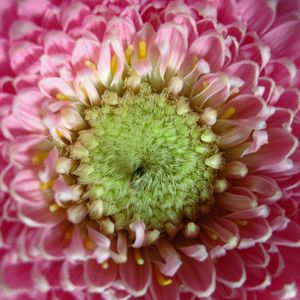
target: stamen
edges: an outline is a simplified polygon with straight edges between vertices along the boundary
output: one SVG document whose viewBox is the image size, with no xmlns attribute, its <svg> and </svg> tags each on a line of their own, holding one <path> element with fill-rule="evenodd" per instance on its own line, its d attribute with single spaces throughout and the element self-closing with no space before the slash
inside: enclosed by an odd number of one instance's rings
<svg viewBox="0 0 300 300">
<path fill-rule="evenodd" d="M 90 69 L 94 71 L 97 71 L 97 67 L 95 63 L 94 63 L 90 60 L 86 60 L 85 62 L 85 66 Z"/>
<path fill-rule="evenodd" d="M 142 40 L 142 41 L 139 42 L 139 58 L 141 59 L 145 59 L 147 56 L 147 44 L 146 42 Z"/>
<path fill-rule="evenodd" d="M 71 228 L 67 228 L 69 229 L 65 232 L 64 237 L 65 240 L 71 240 L 72 239 L 73 231 L 73 227 L 69 227 Z"/>
<path fill-rule="evenodd" d="M 116 55 L 113 55 L 111 59 L 111 70 L 113 77 L 116 73 L 118 68 L 118 61 Z"/>
<path fill-rule="evenodd" d="M 48 152 L 38 152 L 37 154 L 33 156 L 32 160 L 32 164 L 36 166 L 40 165 L 48 155 Z"/>
<path fill-rule="evenodd" d="M 114 230 L 115 226 L 113 222 L 109 219 L 108 218 L 106 219 L 101 220 L 100 224 L 101 228 L 105 234 L 109 235 L 114 233 Z"/>
<path fill-rule="evenodd" d="M 155 276 L 157 280 L 158 283 L 162 286 L 167 286 L 173 283 L 172 279 L 168 278 L 165 278 L 159 270 L 158 267 L 155 266 L 154 268 Z"/>
<path fill-rule="evenodd" d="M 67 96 L 64 94 L 60 92 L 58 92 L 55 97 L 57 100 L 64 101 L 68 101 L 69 100 Z"/>
<path fill-rule="evenodd" d="M 242 220 L 236 219 L 238 220 L 233 220 L 236 224 L 241 226 L 245 226 L 249 223 L 248 222 L 247 220 Z"/>
<path fill-rule="evenodd" d="M 185 237 L 190 238 L 196 238 L 198 236 L 200 228 L 199 227 L 199 226 L 192 222 L 189 222 L 185 227 L 183 233 Z"/>
<path fill-rule="evenodd" d="M 140 250 L 141 249 L 135 248 L 134 251 L 134 256 L 135 260 L 138 265 L 142 265 L 144 264 L 144 260 L 141 255 Z"/>
<path fill-rule="evenodd" d="M 40 185 L 40 189 L 43 190 L 49 189 L 52 188 L 53 184 L 54 184 L 54 180 L 51 180 L 47 182 L 41 182 Z"/>
<path fill-rule="evenodd" d="M 234 114 L 236 110 L 235 109 L 234 107 L 229 107 L 220 117 L 220 119 L 227 119 L 231 118 Z"/>
<path fill-rule="evenodd" d="M 129 66 L 131 58 L 134 48 L 132 45 L 129 45 L 125 51 L 125 56 L 126 62 Z"/>
<path fill-rule="evenodd" d="M 203 228 L 204 231 L 207 236 L 214 240 L 217 240 L 218 239 L 218 235 L 216 234 L 211 230 L 207 228 Z"/>
<path fill-rule="evenodd" d="M 109 268 L 109 264 L 108 261 L 106 261 L 102 263 L 102 268 L 106 270 Z"/>
<path fill-rule="evenodd" d="M 94 243 L 90 238 L 91 237 L 87 237 L 84 242 L 84 247 L 88 250 L 93 250 L 95 248 L 95 244 Z"/>
<path fill-rule="evenodd" d="M 196 56 L 193 56 L 192 59 L 192 67 L 194 68 L 198 62 L 199 60 L 200 59 Z"/>
<path fill-rule="evenodd" d="M 56 203 L 54 203 L 49 206 L 49 211 L 52 213 L 54 213 L 60 209 L 60 206 Z"/>
<path fill-rule="evenodd" d="M 202 84 L 202 90 L 204 90 L 209 86 L 209 82 L 208 81 L 204 81 Z"/>
<path fill-rule="evenodd" d="M 214 192 L 217 193 L 221 193 L 225 191 L 229 186 L 229 184 L 227 180 L 225 179 L 217 179 L 214 183 Z"/>
</svg>

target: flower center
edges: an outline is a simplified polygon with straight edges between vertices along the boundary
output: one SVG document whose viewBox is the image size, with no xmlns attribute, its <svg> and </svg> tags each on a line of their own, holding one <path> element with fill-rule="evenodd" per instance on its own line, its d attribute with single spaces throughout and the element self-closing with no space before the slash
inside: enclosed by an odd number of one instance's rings
<svg viewBox="0 0 300 300">
<path fill-rule="evenodd" d="M 165 92 L 158 94 L 151 92 L 146 87 L 137 94 L 128 91 L 115 103 L 111 101 L 104 102 L 101 107 L 94 107 L 85 110 L 85 119 L 89 125 L 88 129 L 80 131 L 76 143 L 68 147 L 71 157 L 79 162 L 78 166 L 73 172 L 79 183 L 86 186 L 84 198 L 89 200 L 89 213 L 91 218 L 96 220 L 106 216 L 113 218 L 117 228 L 121 229 L 126 227 L 131 221 L 142 220 L 149 229 L 160 229 L 168 222 L 179 225 L 184 217 L 194 220 L 198 217 L 201 206 L 212 200 L 212 186 L 216 173 L 215 160 L 221 161 L 216 142 L 216 137 L 208 126 L 199 127 L 198 122 L 198 115 L 191 111 L 182 109 L 186 104 L 183 99 L 172 98 Z M 107 93 L 106 98 L 114 97 L 113 93 Z"/>
</svg>

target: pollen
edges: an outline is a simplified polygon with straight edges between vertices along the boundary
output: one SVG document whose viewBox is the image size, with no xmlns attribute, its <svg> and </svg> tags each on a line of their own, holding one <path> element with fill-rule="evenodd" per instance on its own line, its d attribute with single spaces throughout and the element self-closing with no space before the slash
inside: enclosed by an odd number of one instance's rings
<svg viewBox="0 0 300 300">
<path fill-rule="evenodd" d="M 139 42 L 139 50 L 138 48 L 139 58 L 142 59 L 146 59 L 147 55 L 147 44 L 146 42 L 142 40 L 142 41 Z"/>
<path fill-rule="evenodd" d="M 96 71 L 97 71 L 97 67 L 95 63 L 94 63 L 90 60 L 86 60 L 84 64 L 85 64 L 85 66 L 91 70 Z"/>
<path fill-rule="evenodd" d="M 49 206 L 49 210 L 52 214 L 53 213 L 57 212 L 60 208 L 60 206 L 56 203 L 54 203 Z"/>
<path fill-rule="evenodd" d="M 56 99 L 62 101 L 68 101 L 69 100 L 67 96 L 64 94 L 60 92 L 58 92 L 55 96 Z"/>
<path fill-rule="evenodd" d="M 141 253 L 139 249 L 134 249 L 134 256 L 135 260 L 138 265 L 142 265 L 144 264 L 144 260 L 141 255 Z"/>
<path fill-rule="evenodd" d="M 126 63 L 129 64 L 130 64 L 131 57 L 133 53 L 134 49 L 135 48 L 131 45 L 129 45 L 125 51 L 125 55 Z"/>
<path fill-rule="evenodd" d="M 163 286 L 167 286 L 173 283 L 172 279 L 168 278 L 165 278 L 162 274 L 158 268 L 159 267 L 154 267 L 155 276 L 159 285 Z"/>
<path fill-rule="evenodd" d="M 117 73 L 118 67 L 118 61 L 116 55 L 113 55 L 111 59 L 111 72 L 113 76 Z"/>
<path fill-rule="evenodd" d="M 42 163 L 47 156 L 48 156 L 48 152 L 38 152 L 38 153 L 34 155 L 32 159 L 32 163 L 34 166 L 38 166 L 38 165 L 42 164 Z"/>
<path fill-rule="evenodd" d="M 47 182 L 41 182 L 40 185 L 40 189 L 43 190 L 51 189 L 54 183 L 54 180 L 51 180 Z"/>
<path fill-rule="evenodd" d="M 220 119 L 228 119 L 232 117 L 235 113 L 235 111 L 236 111 L 234 107 L 229 107 L 220 117 Z"/>
</svg>

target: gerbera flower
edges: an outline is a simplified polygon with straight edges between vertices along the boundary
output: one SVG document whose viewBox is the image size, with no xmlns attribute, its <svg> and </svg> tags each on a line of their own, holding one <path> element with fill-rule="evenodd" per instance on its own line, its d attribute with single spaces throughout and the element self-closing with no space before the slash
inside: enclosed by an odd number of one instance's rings
<svg viewBox="0 0 300 300">
<path fill-rule="evenodd" d="M 299 283 L 300 229 L 299 201 L 300 195 L 299 107 L 300 63 L 300 2 L 289 0 L 267 1 L 262 0 L 136 1 L 7 0 L 0 4 L 0 109 L 1 130 L 0 275 L 1 299 L 182 299 L 186 300 L 199 299 L 288 299 L 297 297 L 297 287 Z"/>
</svg>

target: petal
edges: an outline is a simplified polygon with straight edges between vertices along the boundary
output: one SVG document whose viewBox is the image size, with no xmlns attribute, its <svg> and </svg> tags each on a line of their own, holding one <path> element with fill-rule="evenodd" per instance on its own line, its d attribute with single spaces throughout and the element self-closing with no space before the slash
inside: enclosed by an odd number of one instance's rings
<svg viewBox="0 0 300 300">
<path fill-rule="evenodd" d="M 151 282 L 150 289 L 152 297 L 151 299 L 156 300 L 171 300 L 169 299 L 175 300 L 179 300 L 179 284 L 174 280 L 173 279 L 172 283 L 166 286 L 163 286 L 158 283 L 155 277 L 153 277 L 152 284 Z"/>
<path fill-rule="evenodd" d="M 151 264 L 147 253 L 143 250 L 138 250 L 141 252 L 141 256 L 143 260 L 143 264 L 138 264 L 134 257 L 133 250 L 129 250 L 128 255 L 128 259 L 126 263 L 120 265 L 119 268 L 120 276 L 124 284 L 128 290 L 132 295 L 136 297 L 144 295 L 148 288 L 150 284 L 152 276 Z"/>
<path fill-rule="evenodd" d="M 215 282 L 216 278 L 216 273 L 214 265 L 209 257 L 203 263 L 196 260 L 184 256 L 182 266 L 179 271 L 178 275 L 183 284 L 190 290 L 198 297 L 208 297 L 214 292 L 216 284 Z M 205 270 L 205 272 L 202 271 Z"/>
<path fill-rule="evenodd" d="M 300 33 L 299 31 L 300 25 L 300 21 L 291 21 L 279 25 L 267 32 L 262 38 L 263 42 L 265 42 L 271 49 L 273 57 L 287 57 L 292 60 L 299 57 L 300 49 L 300 44 L 297 42 L 300 37 Z"/>
<path fill-rule="evenodd" d="M 246 274 L 244 265 L 243 261 L 237 252 L 237 251 L 232 250 L 227 252 L 225 256 L 218 258 L 216 264 L 215 263 L 216 271 L 216 275 L 217 281 L 221 282 L 225 285 L 231 288 L 237 288 L 242 286 L 246 279 Z"/>
<path fill-rule="evenodd" d="M 108 268 L 102 266 L 105 266 L 100 264 L 95 260 L 93 259 L 89 259 L 84 265 L 84 275 L 85 279 L 89 292 L 95 292 L 100 293 L 112 285 L 116 278 L 117 274 L 117 265 L 109 260 L 108 264 Z"/>
</svg>

